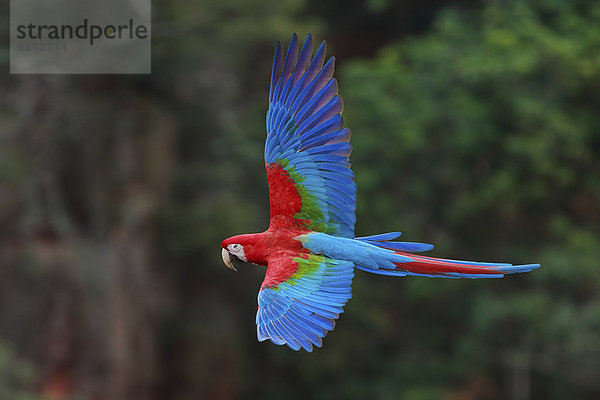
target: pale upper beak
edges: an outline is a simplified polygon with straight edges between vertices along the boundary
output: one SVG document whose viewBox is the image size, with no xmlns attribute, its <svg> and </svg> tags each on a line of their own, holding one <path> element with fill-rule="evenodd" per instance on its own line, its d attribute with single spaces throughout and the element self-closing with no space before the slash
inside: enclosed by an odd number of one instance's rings
<svg viewBox="0 0 600 400">
<path fill-rule="evenodd" d="M 223 261 L 227 267 L 235 271 L 237 271 L 237 270 L 232 264 L 232 262 L 229 253 L 226 249 L 223 248 L 222 251 L 222 257 Z"/>
</svg>

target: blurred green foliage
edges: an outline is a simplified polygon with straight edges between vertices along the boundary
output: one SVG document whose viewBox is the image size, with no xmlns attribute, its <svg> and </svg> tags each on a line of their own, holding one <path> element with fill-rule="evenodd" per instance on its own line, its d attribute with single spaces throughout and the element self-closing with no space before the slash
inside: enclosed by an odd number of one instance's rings
<svg viewBox="0 0 600 400">
<path fill-rule="evenodd" d="M 3 76 L 0 100 L 0 291 L 0 398 L 25 398 L 40 393 L 58 398 L 163 399 L 230 398 L 369 398 L 418 400 L 533 399 L 597 399 L 600 391 L 600 120 L 600 5 L 590 1 L 514 0 L 451 4 L 362 0 L 348 2 L 207 0 L 202 2 L 154 1 L 152 76 Z M 293 31 L 329 39 L 329 54 L 337 56 L 339 86 L 354 147 L 352 158 L 358 186 L 357 234 L 365 235 L 401 229 L 406 240 L 436 243 L 435 256 L 520 263 L 541 262 L 542 268 L 532 273 L 498 280 L 393 279 L 357 272 L 353 296 L 336 328 L 313 354 L 298 353 L 255 340 L 256 294 L 264 272 L 251 266 L 234 275 L 220 265 L 219 242 L 229 235 L 265 229 L 268 223 L 268 192 L 263 168 L 264 118 L 274 40 L 288 41 Z"/>
<path fill-rule="evenodd" d="M 32 392 L 30 384 L 35 376 L 35 368 L 27 361 L 21 358 L 18 354 L 12 347 L 11 343 L 0 343 L 0 398 L 19 400 L 35 400 L 41 398 Z"/>
</svg>

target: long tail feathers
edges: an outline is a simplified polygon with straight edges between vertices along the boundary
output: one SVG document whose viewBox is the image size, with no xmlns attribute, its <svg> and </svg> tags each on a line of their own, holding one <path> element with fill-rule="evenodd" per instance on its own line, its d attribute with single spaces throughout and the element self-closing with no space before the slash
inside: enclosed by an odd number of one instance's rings
<svg viewBox="0 0 600 400">
<path fill-rule="evenodd" d="M 408 252 L 419 252 L 431 250 L 435 247 L 431 244 L 412 242 L 392 242 L 391 240 L 395 239 L 401 236 L 402 232 L 391 232 L 382 234 L 354 238 L 357 240 L 387 249 Z"/>
<path fill-rule="evenodd" d="M 368 272 L 382 275 L 401 276 L 411 275 L 420 276 L 454 278 L 499 278 L 507 274 L 528 272 L 539 267 L 539 264 L 514 265 L 507 263 L 499 263 L 477 262 L 445 259 L 422 256 L 406 253 L 416 251 L 426 251 L 434 248 L 430 244 L 407 242 L 389 242 L 401 235 L 398 231 L 392 233 L 356 238 L 356 239 L 384 249 L 390 250 L 398 255 L 410 258 L 413 262 L 393 262 L 395 269 L 374 269 L 356 265 L 357 268 Z"/>
</svg>

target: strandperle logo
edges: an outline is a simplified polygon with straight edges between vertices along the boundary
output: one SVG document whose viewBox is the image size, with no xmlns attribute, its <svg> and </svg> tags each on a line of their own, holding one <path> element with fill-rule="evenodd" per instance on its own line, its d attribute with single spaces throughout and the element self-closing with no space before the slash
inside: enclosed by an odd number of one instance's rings
<svg viewBox="0 0 600 400">
<path fill-rule="evenodd" d="M 10 0 L 10 73 L 15 74 L 151 74 L 151 40 L 152 36 L 151 15 L 151 0 Z"/>
<path fill-rule="evenodd" d="M 148 36 L 148 29 L 146 25 L 134 23 L 133 19 L 129 19 L 126 24 L 109 24 L 103 25 L 89 24 L 87 18 L 84 18 L 82 24 L 74 26 L 70 24 L 56 25 L 36 24 L 32 23 L 26 24 L 21 24 L 16 26 L 17 31 L 16 36 L 17 39 L 31 39 L 48 40 L 83 39 L 87 40 L 90 45 L 94 45 L 99 39 L 106 39 L 110 40 L 119 39 L 146 39 Z"/>
</svg>

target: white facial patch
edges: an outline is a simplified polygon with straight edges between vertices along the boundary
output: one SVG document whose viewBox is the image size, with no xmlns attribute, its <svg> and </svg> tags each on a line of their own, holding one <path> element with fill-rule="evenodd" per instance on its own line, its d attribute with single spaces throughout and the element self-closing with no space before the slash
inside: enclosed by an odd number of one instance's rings
<svg viewBox="0 0 600 400">
<path fill-rule="evenodd" d="M 239 244 L 231 244 L 227 246 L 227 250 L 232 254 L 239 258 L 240 259 L 245 262 L 247 262 L 247 259 L 244 252 L 243 246 Z"/>
</svg>

